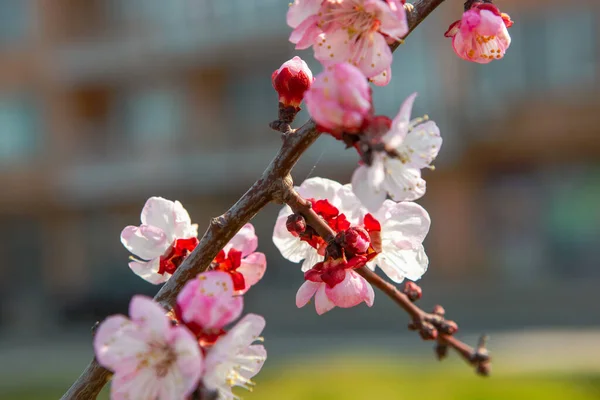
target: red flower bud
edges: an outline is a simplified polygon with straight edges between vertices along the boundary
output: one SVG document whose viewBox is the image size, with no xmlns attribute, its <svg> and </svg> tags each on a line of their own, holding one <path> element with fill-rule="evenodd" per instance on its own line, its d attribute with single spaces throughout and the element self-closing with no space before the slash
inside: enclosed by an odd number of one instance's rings
<svg viewBox="0 0 600 400">
<path fill-rule="evenodd" d="M 303 216 L 299 214 L 291 214 L 286 221 L 286 227 L 289 232 L 294 236 L 298 236 L 306 231 L 306 222 Z"/>
<path fill-rule="evenodd" d="M 414 282 L 408 281 L 405 285 L 403 291 L 406 296 L 413 302 L 420 299 L 422 296 L 422 289 L 416 284 Z"/>
<path fill-rule="evenodd" d="M 356 255 L 366 253 L 370 246 L 370 238 L 368 232 L 364 228 L 358 227 L 352 227 L 338 234 L 338 239 L 340 244 L 346 252 Z"/>
<path fill-rule="evenodd" d="M 302 101 L 305 92 L 311 87 L 313 80 L 313 75 L 307 64 L 300 57 L 296 56 L 286 62 L 277 70 L 272 73 L 272 82 L 273 86 L 279 95 L 279 102 L 286 106 L 298 107 Z"/>
</svg>

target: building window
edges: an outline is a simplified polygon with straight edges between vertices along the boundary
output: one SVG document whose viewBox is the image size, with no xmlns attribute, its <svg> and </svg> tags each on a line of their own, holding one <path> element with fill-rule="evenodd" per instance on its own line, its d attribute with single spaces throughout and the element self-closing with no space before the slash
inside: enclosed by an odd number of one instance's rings
<svg viewBox="0 0 600 400">
<path fill-rule="evenodd" d="M 184 129 L 186 104 L 185 94 L 178 88 L 167 87 L 169 88 L 147 88 L 128 93 L 122 101 L 117 104 L 120 110 L 116 111 L 122 116 L 122 125 L 128 137 L 136 144 L 152 143 L 169 141 L 179 136 Z"/>
<path fill-rule="evenodd" d="M 12 164 L 21 162 L 35 155 L 39 147 L 40 136 L 37 118 L 37 111 L 35 105 L 29 101 L 18 98 L 0 98 L 0 164 Z"/>
<path fill-rule="evenodd" d="M 549 84 L 553 85 L 578 84 L 586 83 L 594 80 L 596 68 L 596 35 L 594 23 L 594 15 L 589 11 L 570 11 L 568 8 L 555 15 L 549 15 L 546 20 L 547 28 L 546 52 L 548 57 L 547 63 Z"/>
</svg>

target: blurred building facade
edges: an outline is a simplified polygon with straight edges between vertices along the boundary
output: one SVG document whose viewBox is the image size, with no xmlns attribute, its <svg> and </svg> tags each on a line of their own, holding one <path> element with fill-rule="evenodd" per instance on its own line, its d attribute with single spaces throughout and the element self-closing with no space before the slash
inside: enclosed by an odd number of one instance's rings
<svg viewBox="0 0 600 400">
<path fill-rule="evenodd" d="M 294 54 L 284 17 L 288 0 L 4 0 L 0 6 L 0 240 L 0 333 L 19 334 L 42 328 L 60 328 L 78 321 L 85 325 L 126 303 L 133 292 L 155 293 L 156 288 L 142 282 L 127 269 L 127 253 L 117 241 L 123 226 L 136 223 L 145 198 L 155 195 L 181 200 L 203 229 L 210 217 L 224 212 L 264 169 L 279 147 L 279 138 L 266 125 L 276 114 L 276 96 L 270 85 L 270 72 Z M 440 125 L 445 142 L 436 172 L 427 173 L 429 190 L 422 202 L 434 220 L 427 246 L 432 266 L 427 278 L 431 285 L 452 281 L 459 287 L 506 287 L 511 289 L 539 287 L 548 292 L 561 288 L 584 296 L 587 289 L 580 282 L 600 283 L 600 153 L 599 42 L 600 5 L 594 0 L 581 0 L 565 9 L 559 1 L 503 1 L 499 5 L 517 21 L 511 31 L 513 43 L 504 60 L 481 67 L 458 60 L 442 33 L 460 14 L 460 2 L 448 1 L 409 38 L 394 57 L 394 78 L 389 87 L 374 89 L 377 112 L 392 115 L 406 95 L 418 90 L 417 113 L 427 113 Z M 309 173 L 347 181 L 357 159 L 323 137 L 321 146 L 310 150 L 294 172 L 298 183 Z M 255 222 L 272 267 L 266 280 L 275 284 L 290 278 L 291 270 L 276 270 L 283 262 L 269 241 L 275 210 L 271 208 Z M 286 283 L 292 297 L 295 284 Z"/>
</svg>

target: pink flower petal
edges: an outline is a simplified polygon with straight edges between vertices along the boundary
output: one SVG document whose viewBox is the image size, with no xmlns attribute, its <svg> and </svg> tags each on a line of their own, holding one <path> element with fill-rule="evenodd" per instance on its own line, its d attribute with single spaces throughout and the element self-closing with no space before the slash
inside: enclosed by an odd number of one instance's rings
<svg viewBox="0 0 600 400">
<path fill-rule="evenodd" d="M 301 308 L 305 306 L 315 294 L 319 288 L 323 283 L 318 283 L 306 280 L 301 286 L 298 291 L 296 295 L 296 307 Z"/>
<path fill-rule="evenodd" d="M 203 329 L 220 329 L 237 319 L 241 315 L 243 308 L 243 297 L 239 296 L 233 296 L 234 292 L 233 283 L 230 274 L 220 271 L 208 271 L 201 274 L 195 279 L 188 282 L 177 296 L 177 303 L 181 310 L 183 320 L 189 323 L 193 322 L 199 325 Z"/>
<path fill-rule="evenodd" d="M 369 78 L 370 81 L 377 86 L 386 86 L 391 80 L 392 76 L 392 72 L 390 67 L 389 67 L 383 71 L 379 74 Z"/>
<path fill-rule="evenodd" d="M 292 3 L 291 3 L 286 16 L 286 22 L 290 27 L 295 28 L 308 18 L 318 13 L 321 6 L 322 0 L 296 0 Z"/>
<path fill-rule="evenodd" d="M 131 320 L 137 324 L 146 332 L 150 335 L 164 336 L 171 326 L 169 319 L 166 316 L 166 310 L 151 298 L 146 296 L 136 295 L 132 297 L 129 308 L 129 313 Z"/>
<path fill-rule="evenodd" d="M 306 49 L 315 43 L 322 31 L 317 24 L 319 20 L 318 16 L 315 15 L 310 17 L 305 20 L 298 26 L 293 30 L 289 37 L 289 41 L 296 44 L 295 48 L 298 50 Z"/>
<path fill-rule="evenodd" d="M 328 298 L 337 306 L 343 308 L 349 308 L 357 305 L 364 301 L 370 301 L 372 305 L 372 297 L 371 292 L 368 287 L 370 286 L 368 282 L 354 271 L 350 270 L 343 281 L 332 288 L 328 287 L 325 290 Z"/>
<path fill-rule="evenodd" d="M 184 327 L 180 326 L 173 328 L 171 341 L 177 356 L 177 370 L 181 375 L 182 381 L 185 383 L 184 388 L 185 397 L 195 390 L 203 372 L 203 357 L 195 337 Z M 179 394 L 180 388 L 177 393 Z"/>
<path fill-rule="evenodd" d="M 251 223 L 246 223 L 240 230 L 230 241 L 225 247 L 224 250 L 227 252 L 232 248 L 242 252 L 242 256 L 244 257 L 252 253 L 257 249 L 258 245 L 258 238 L 255 233 L 255 229 Z"/>
<path fill-rule="evenodd" d="M 266 259 L 265 254 L 258 252 L 247 255 L 247 257 L 243 259 L 240 266 L 236 271 L 243 275 L 246 287 L 244 291 L 245 292 L 252 286 L 258 282 L 263 276 L 266 270 Z"/>
<path fill-rule="evenodd" d="M 139 351 L 144 351 L 146 347 L 146 343 L 143 336 L 138 335 L 135 327 L 131 321 L 124 316 L 120 315 L 117 315 L 106 318 L 99 326 L 94 337 L 94 348 L 97 360 L 102 365 L 113 370 L 119 367 L 128 368 L 135 368 L 138 362 L 136 355 Z"/>
<path fill-rule="evenodd" d="M 392 52 L 383 35 L 379 33 L 366 34 L 358 41 L 353 49 L 352 58 L 360 70 L 369 78 L 374 77 L 389 69 L 392 63 Z"/>
<path fill-rule="evenodd" d="M 318 288 L 315 295 L 315 307 L 318 314 L 321 315 L 327 312 L 335 307 L 335 305 L 329 298 L 326 293 L 326 284 L 322 283 Z"/>
</svg>

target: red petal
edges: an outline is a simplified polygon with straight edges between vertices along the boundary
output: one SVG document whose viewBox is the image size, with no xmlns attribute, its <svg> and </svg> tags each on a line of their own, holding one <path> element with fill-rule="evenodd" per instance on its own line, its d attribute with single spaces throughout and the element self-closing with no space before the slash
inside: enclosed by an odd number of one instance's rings
<svg viewBox="0 0 600 400">
<path fill-rule="evenodd" d="M 319 200 L 313 203 L 313 207 L 314 211 L 325 219 L 327 220 L 335 217 L 339 215 L 339 210 L 325 199 L 326 200 Z"/>
<path fill-rule="evenodd" d="M 234 290 L 237 291 L 244 290 L 246 286 L 244 277 L 241 273 L 233 271 L 234 272 L 230 272 L 230 274 L 232 278 L 234 286 Z"/>
<path fill-rule="evenodd" d="M 369 212 L 368 214 L 366 214 L 363 221 L 365 228 L 368 232 L 377 231 L 381 231 L 381 226 L 378 220 L 373 217 Z"/>
<path fill-rule="evenodd" d="M 228 255 L 228 259 L 230 260 L 232 269 L 234 270 L 238 268 L 241 264 L 242 255 L 241 251 L 232 248 L 231 250 L 230 248 Z"/>
<path fill-rule="evenodd" d="M 324 282 L 331 288 L 342 282 L 346 276 L 346 270 L 343 268 L 333 268 L 323 273 L 321 277 L 323 282 Z"/>
</svg>

